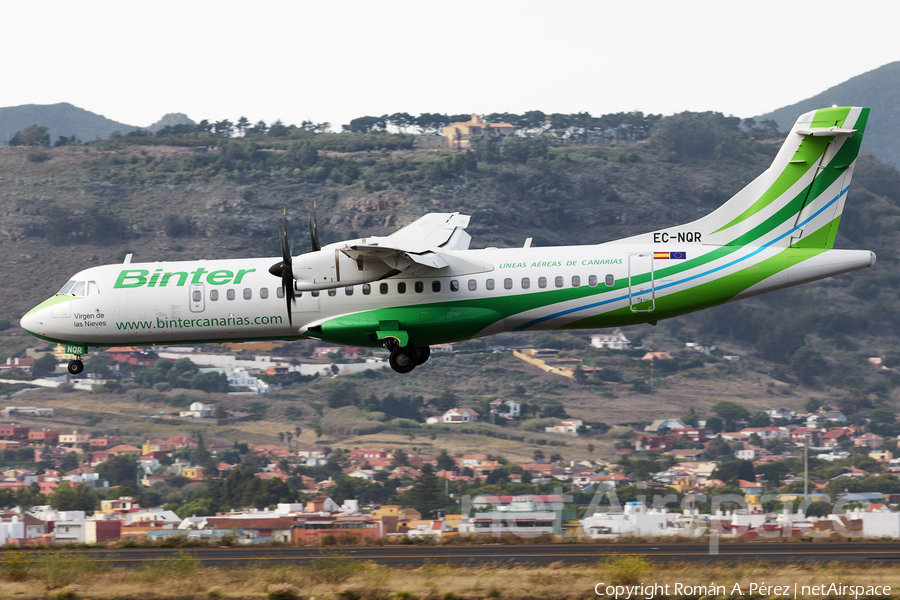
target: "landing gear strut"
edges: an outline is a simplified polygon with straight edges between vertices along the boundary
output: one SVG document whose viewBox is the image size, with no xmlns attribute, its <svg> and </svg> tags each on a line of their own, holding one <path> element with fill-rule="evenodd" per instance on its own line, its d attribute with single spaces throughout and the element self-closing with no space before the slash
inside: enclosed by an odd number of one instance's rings
<svg viewBox="0 0 900 600">
<path fill-rule="evenodd" d="M 430 356 L 430 346 L 415 346 L 411 344 L 401 347 L 397 341 L 392 338 L 384 339 L 383 345 L 390 353 L 389 364 L 394 371 L 400 373 L 408 373 L 413 370 L 416 366 L 420 365 L 427 361 Z"/>
<path fill-rule="evenodd" d="M 76 359 L 70 361 L 67 366 L 68 372 L 73 375 L 79 374 L 83 371 L 84 367 L 83 363 L 80 359 Z"/>
</svg>

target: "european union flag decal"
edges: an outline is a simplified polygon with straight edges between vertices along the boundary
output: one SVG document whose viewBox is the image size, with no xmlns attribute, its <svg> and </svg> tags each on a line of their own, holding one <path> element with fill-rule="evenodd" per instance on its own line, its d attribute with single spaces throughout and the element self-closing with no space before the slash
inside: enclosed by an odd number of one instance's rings
<svg viewBox="0 0 900 600">
<path fill-rule="evenodd" d="M 686 252 L 670 252 L 670 259 L 686 259 Z"/>
</svg>

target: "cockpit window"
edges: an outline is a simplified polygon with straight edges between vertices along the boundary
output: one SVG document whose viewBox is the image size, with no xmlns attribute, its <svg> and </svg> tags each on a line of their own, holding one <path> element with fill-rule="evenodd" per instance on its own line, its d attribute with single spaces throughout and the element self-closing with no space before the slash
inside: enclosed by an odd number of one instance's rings
<svg viewBox="0 0 900 600">
<path fill-rule="evenodd" d="M 81 281 L 76 283 L 75 283 L 74 287 L 70 290 L 69 294 L 76 296 L 84 296 L 85 288 L 85 282 Z"/>
<path fill-rule="evenodd" d="M 99 295 L 99 287 L 95 281 L 88 281 L 87 291 L 87 295 L 90 296 L 95 295 Z"/>
<path fill-rule="evenodd" d="M 73 287 L 76 283 L 76 281 L 72 280 L 66 283 L 57 293 L 59 295 L 64 295 L 69 293 L 69 292 Z"/>
</svg>

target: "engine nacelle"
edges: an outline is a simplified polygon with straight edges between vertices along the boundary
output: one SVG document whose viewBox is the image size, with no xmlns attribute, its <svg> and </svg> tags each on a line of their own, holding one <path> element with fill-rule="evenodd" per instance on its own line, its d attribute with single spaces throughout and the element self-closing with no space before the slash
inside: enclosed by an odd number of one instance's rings
<svg viewBox="0 0 900 600">
<path fill-rule="evenodd" d="M 356 260 L 349 257 L 341 251 L 349 246 L 347 241 L 324 246 L 318 251 L 305 253 L 292 259 L 292 273 L 295 280 L 294 288 L 298 291 L 310 291 L 357 285 L 377 281 L 397 271 L 374 257 L 367 260 L 362 257 Z"/>
</svg>

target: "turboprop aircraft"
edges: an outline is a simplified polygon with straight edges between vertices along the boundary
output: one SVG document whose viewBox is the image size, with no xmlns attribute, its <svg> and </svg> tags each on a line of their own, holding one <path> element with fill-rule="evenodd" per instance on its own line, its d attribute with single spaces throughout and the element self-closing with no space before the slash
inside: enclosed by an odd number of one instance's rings
<svg viewBox="0 0 900 600">
<path fill-rule="evenodd" d="M 832 249 L 870 109 L 833 106 L 806 113 L 798 118 L 770 167 L 717 210 L 693 222 L 598 245 L 531 247 L 469 249 L 468 216 L 457 213 L 430 213 L 390 235 L 320 245 L 314 218 L 308 220 L 313 251 L 297 256 L 291 255 L 286 224 L 281 235 L 282 258 L 135 263 L 95 266 L 77 273 L 54 295 L 22 317 L 21 326 L 35 337 L 64 344 L 77 358 L 67 365 L 72 374 L 81 372 L 87 347 L 311 338 L 344 345 L 387 348 L 390 352 L 390 367 L 403 374 L 429 359 L 430 346 L 510 331 L 600 328 L 652 322 L 873 265 L 876 256 L 870 251 Z"/>
</svg>

